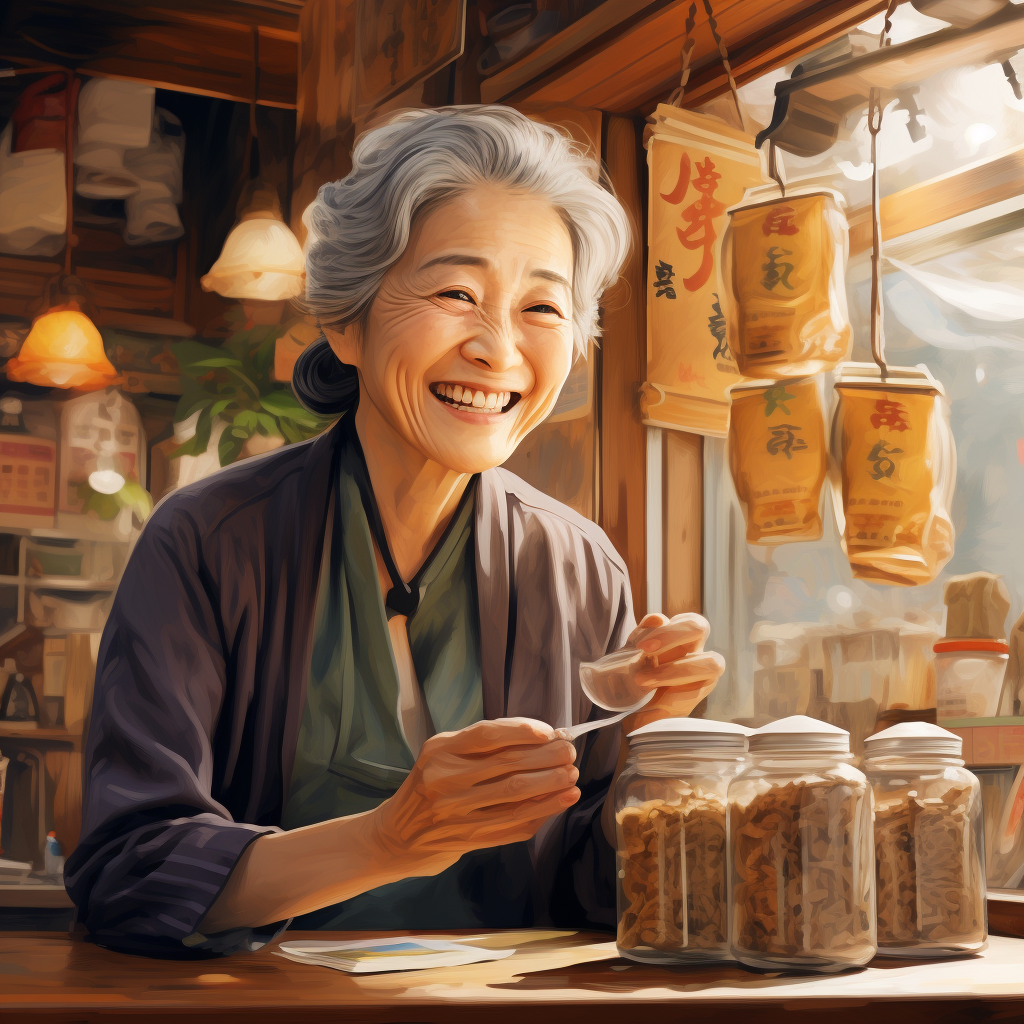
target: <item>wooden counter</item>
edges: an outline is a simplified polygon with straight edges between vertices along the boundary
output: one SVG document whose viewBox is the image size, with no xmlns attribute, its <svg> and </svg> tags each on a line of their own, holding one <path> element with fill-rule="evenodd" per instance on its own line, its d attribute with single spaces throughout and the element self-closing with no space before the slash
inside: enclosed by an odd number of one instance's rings
<svg viewBox="0 0 1024 1024">
<path fill-rule="evenodd" d="M 626 1024 L 683 1020 L 687 1022 L 851 1022 L 876 1024 L 1024 1019 L 1024 940 L 993 936 L 985 953 L 968 959 L 921 963 L 877 959 L 868 969 L 829 976 L 766 975 L 737 968 L 653 968 L 618 959 L 607 935 L 535 931 L 495 934 L 479 942 L 500 949 L 514 943 L 518 952 L 506 960 L 457 968 L 362 976 L 290 962 L 274 953 L 275 943 L 256 953 L 199 962 L 168 962 L 116 954 L 64 935 L 17 933 L 0 934 L 0 1019 L 6 1024 L 24 1021 L 103 1022 L 159 1017 L 168 1019 L 253 1021 L 463 1022 L 557 1024 L 580 1020 Z M 288 938 L 310 937 L 309 933 L 288 933 Z"/>
</svg>

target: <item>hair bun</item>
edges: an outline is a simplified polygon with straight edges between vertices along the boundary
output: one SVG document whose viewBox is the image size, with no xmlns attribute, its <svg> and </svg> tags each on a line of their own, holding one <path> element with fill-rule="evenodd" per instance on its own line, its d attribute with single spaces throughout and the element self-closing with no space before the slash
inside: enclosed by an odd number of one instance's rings
<svg viewBox="0 0 1024 1024">
<path fill-rule="evenodd" d="M 340 361 L 331 348 L 325 336 L 321 335 L 319 339 L 307 347 L 299 356 L 294 367 L 291 384 L 296 397 L 311 412 L 324 416 L 338 416 L 355 408 L 359 398 L 358 375 L 355 368 Z"/>
</svg>

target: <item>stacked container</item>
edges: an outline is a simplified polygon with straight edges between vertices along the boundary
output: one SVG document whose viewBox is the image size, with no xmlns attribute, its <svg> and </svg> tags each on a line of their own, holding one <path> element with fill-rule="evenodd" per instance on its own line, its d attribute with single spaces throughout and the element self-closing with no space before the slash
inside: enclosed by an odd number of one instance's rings
<svg viewBox="0 0 1024 1024">
<path fill-rule="evenodd" d="M 658 721 L 629 734 L 629 760 L 618 781 L 615 796 L 617 845 L 618 952 L 629 959 L 658 963 L 692 963 L 730 959 L 727 923 L 727 795 L 730 781 L 744 768 L 748 729 L 728 723 L 677 718 Z"/>
<path fill-rule="evenodd" d="M 972 953 L 983 949 L 987 940 L 987 923 L 983 809 L 980 783 L 961 760 L 962 738 L 929 723 L 903 723 L 869 737 L 865 742 L 866 772 L 874 792 L 875 811 L 874 834 L 877 869 L 878 952 L 905 957 L 943 956 Z"/>
<path fill-rule="evenodd" d="M 853 766 L 847 731 L 810 718 L 796 715 L 770 724 L 749 736 L 750 762 L 728 787 L 729 828 L 732 857 L 729 896 L 730 945 L 735 958 L 750 966 L 768 969 L 788 968 L 828 972 L 866 964 L 876 953 L 875 876 L 872 836 L 872 796 L 864 775 Z"/>
</svg>

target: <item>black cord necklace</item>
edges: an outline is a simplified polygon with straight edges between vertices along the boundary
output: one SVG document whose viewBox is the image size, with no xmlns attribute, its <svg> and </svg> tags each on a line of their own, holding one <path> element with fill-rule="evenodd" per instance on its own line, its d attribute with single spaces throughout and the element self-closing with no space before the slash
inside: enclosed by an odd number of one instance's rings
<svg viewBox="0 0 1024 1024">
<path fill-rule="evenodd" d="M 395 615 L 410 617 L 416 613 L 420 599 L 421 579 L 459 520 L 467 502 L 473 500 L 477 476 L 473 477 L 463 494 L 456 509 L 443 533 L 420 569 L 409 583 L 403 579 L 394 560 L 370 480 L 364 453 L 355 428 L 355 411 L 343 417 L 341 425 L 343 440 L 341 452 L 345 467 L 354 479 L 360 494 L 362 506 L 375 542 L 393 586 L 385 596 L 385 609 L 389 619 Z"/>
</svg>

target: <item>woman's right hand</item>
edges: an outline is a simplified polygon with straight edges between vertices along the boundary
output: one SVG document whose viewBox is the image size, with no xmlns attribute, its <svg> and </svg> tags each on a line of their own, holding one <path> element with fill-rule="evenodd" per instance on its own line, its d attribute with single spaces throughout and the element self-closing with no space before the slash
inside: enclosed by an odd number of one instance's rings
<svg viewBox="0 0 1024 1024">
<path fill-rule="evenodd" d="M 579 773 L 574 764 L 576 753 L 571 743 L 549 725 L 529 718 L 485 720 L 457 732 L 436 734 L 425 742 L 412 772 L 396 793 L 374 811 L 374 837 L 384 856 L 404 866 L 404 875 L 435 875 L 456 862 L 466 852 L 530 839 L 547 819 L 573 805 L 581 795 L 575 784 Z"/>
</svg>

